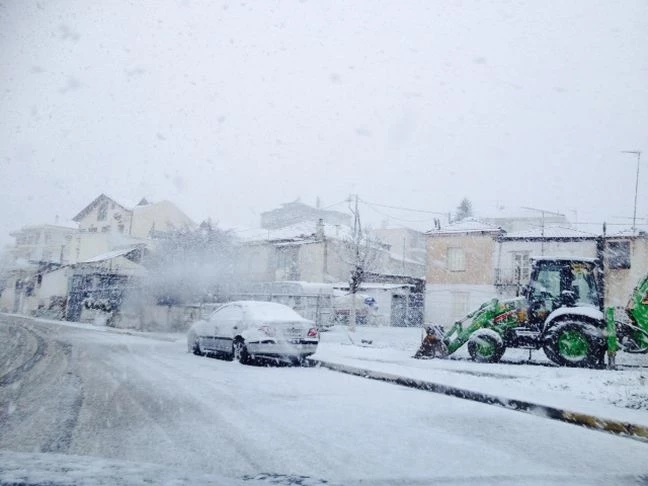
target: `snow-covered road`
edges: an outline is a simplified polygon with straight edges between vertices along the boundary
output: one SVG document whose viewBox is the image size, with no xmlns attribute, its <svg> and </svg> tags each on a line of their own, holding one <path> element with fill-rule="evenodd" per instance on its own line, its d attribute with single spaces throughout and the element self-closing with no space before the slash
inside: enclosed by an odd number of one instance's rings
<svg viewBox="0 0 648 486">
<path fill-rule="evenodd" d="M 481 404 L 367 380 L 318 368 L 258 367 L 189 355 L 178 336 L 142 336 L 0 316 L 0 451 L 57 453 L 160 464 L 182 470 L 234 478 L 266 472 L 301 475 L 340 482 L 360 479 L 387 480 L 407 484 L 407 480 L 437 478 L 515 478 L 521 485 L 554 475 L 648 474 L 648 444 Z"/>
</svg>

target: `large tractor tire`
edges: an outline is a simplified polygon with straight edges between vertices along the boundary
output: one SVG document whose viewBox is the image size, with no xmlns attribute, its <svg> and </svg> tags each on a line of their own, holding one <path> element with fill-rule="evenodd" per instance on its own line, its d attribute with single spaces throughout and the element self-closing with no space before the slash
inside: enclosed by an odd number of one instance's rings
<svg viewBox="0 0 648 486">
<path fill-rule="evenodd" d="M 474 361 L 491 363 L 498 362 L 501 358 L 505 351 L 505 346 L 500 336 L 494 331 L 485 329 L 481 329 L 472 334 L 468 342 L 468 350 L 471 357 Z"/>
<path fill-rule="evenodd" d="M 589 323 L 575 320 L 566 320 L 555 324 L 546 333 L 543 344 L 543 348 L 548 358 L 560 366 L 579 367 L 597 367 L 601 366 L 607 346 L 602 330 Z"/>
</svg>

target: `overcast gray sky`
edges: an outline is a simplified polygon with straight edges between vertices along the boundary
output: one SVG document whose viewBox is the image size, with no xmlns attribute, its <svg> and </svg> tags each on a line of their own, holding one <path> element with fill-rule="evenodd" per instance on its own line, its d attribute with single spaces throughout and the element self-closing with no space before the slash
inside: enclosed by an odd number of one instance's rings
<svg viewBox="0 0 648 486">
<path fill-rule="evenodd" d="M 210 216 L 225 226 L 256 226 L 259 213 L 300 197 L 306 203 L 330 206 L 355 193 L 374 203 L 444 212 L 451 210 L 467 195 L 479 214 L 490 215 L 498 205 L 527 206 L 560 211 L 583 222 L 632 216 L 636 159 L 619 151 L 648 148 L 648 4 L 647 0 L 597 1 L 262 1 L 143 1 L 0 0 L 0 243 L 9 243 L 8 232 L 25 224 L 53 222 L 56 215 L 70 219 L 101 192 L 133 205 L 142 197 L 172 200 L 197 221 Z M 648 217 L 648 151 L 643 157 L 638 216 Z M 382 210 L 403 220 L 427 219 L 424 214 Z M 366 207 L 366 217 L 378 221 L 384 216 Z"/>
</svg>

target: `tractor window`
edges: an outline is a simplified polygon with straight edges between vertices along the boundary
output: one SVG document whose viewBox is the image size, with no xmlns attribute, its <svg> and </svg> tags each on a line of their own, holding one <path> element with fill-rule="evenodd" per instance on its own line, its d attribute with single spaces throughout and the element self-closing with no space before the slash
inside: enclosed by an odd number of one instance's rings
<svg viewBox="0 0 648 486">
<path fill-rule="evenodd" d="M 575 266 L 572 270 L 571 292 L 574 292 L 574 301 L 576 305 L 585 306 L 593 306 L 598 307 L 598 296 L 596 284 L 591 269 L 585 266 Z"/>
<path fill-rule="evenodd" d="M 545 267 L 539 270 L 536 281 L 532 283 L 531 294 L 531 300 L 538 301 L 544 300 L 548 297 L 554 299 L 558 299 L 560 294 L 560 268 Z"/>
</svg>

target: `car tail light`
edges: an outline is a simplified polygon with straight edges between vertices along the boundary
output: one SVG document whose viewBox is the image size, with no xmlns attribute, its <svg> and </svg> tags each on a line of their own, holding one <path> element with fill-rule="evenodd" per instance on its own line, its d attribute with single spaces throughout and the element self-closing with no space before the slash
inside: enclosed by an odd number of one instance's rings
<svg viewBox="0 0 648 486">
<path fill-rule="evenodd" d="M 259 327 L 259 330 L 268 336 L 272 337 L 275 336 L 275 329 L 269 326 L 263 326 Z"/>
<path fill-rule="evenodd" d="M 315 328 L 311 328 L 308 332 L 308 337 L 318 337 L 318 330 Z"/>
</svg>

